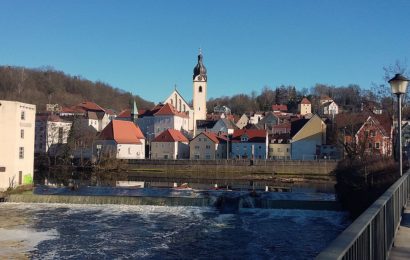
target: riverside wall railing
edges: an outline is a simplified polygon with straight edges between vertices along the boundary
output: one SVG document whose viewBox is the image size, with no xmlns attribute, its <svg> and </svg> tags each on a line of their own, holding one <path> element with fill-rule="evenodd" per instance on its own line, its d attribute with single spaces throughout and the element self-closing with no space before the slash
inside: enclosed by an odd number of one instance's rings
<svg viewBox="0 0 410 260">
<path fill-rule="evenodd" d="M 361 259 L 359 260 L 387 259 L 391 248 L 393 244 L 395 234 L 400 223 L 403 210 L 408 200 L 410 187 L 410 171 L 408 171 L 397 181 L 377 200 L 344 231 L 323 251 L 318 255 L 316 259 Z"/>
</svg>

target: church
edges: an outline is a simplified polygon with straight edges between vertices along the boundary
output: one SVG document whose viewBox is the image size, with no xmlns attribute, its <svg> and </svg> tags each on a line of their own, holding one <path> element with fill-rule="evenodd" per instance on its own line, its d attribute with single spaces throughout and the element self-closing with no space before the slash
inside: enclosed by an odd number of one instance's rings
<svg viewBox="0 0 410 260">
<path fill-rule="evenodd" d="M 195 134 L 196 122 L 198 120 L 206 120 L 207 112 L 206 104 L 207 92 L 207 72 L 206 68 L 203 63 L 203 55 L 200 49 L 197 63 L 193 70 L 193 105 L 191 108 L 190 106 L 178 91 L 176 87 L 169 97 L 165 99 L 164 103 L 168 103 L 172 105 L 179 112 L 187 113 L 189 117 L 188 129 Z"/>
</svg>

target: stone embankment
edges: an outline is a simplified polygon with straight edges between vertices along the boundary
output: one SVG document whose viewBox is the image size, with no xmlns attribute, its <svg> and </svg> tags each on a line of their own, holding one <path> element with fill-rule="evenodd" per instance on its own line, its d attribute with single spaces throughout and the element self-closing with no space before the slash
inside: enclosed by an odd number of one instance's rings
<svg viewBox="0 0 410 260">
<path fill-rule="evenodd" d="M 149 176 L 164 177 L 201 178 L 226 179 L 253 179 L 282 178 L 288 178 L 300 180 L 321 180 L 325 181 L 334 180 L 333 171 L 337 165 L 337 161 L 331 160 L 299 161 L 287 160 L 288 161 L 270 160 L 129 160 L 125 167 L 131 176 L 134 174 L 141 176 L 145 173 Z"/>
</svg>

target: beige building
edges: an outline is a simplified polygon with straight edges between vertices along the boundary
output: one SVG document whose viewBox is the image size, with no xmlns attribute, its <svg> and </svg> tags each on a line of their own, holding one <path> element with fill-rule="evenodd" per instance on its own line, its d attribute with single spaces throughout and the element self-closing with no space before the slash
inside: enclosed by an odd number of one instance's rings
<svg viewBox="0 0 410 260">
<path fill-rule="evenodd" d="M 10 187 L 15 187 L 19 185 L 32 183 L 34 170 L 34 151 L 35 119 L 36 107 L 35 105 L 12 101 L 0 100 L 0 186 L 0 190 L 4 190 Z"/>
<path fill-rule="evenodd" d="M 198 134 L 195 138 L 191 140 L 190 145 L 190 159 L 197 160 L 204 160 L 223 159 L 227 159 L 227 140 L 225 136 L 218 136 L 217 134 L 210 132 L 203 132 Z"/>
<path fill-rule="evenodd" d="M 155 138 L 151 143 L 151 159 L 189 159 L 189 141 L 180 131 L 172 129 L 167 129 Z"/>
<path fill-rule="evenodd" d="M 269 159 L 280 160 L 289 160 L 291 157 L 291 146 L 289 138 L 289 134 L 275 134 L 270 136 L 268 157 Z"/>
<path fill-rule="evenodd" d="M 311 103 L 308 99 L 304 97 L 301 101 L 299 105 L 298 106 L 300 115 L 304 115 L 311 114 Z"/>
</svg>

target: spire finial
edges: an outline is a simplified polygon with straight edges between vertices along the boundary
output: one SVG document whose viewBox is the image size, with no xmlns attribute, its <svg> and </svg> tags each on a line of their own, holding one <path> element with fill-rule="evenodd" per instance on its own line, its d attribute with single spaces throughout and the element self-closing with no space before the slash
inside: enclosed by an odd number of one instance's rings
<svg viewBox="0 0 410 260">
<path fill-rule="evenodd" d="M 174 90 L 177 90 L 177 84 L 174 84 Z"/>
<path fill-rule="evenodd" d="M 199 51 L 199 55 L 202 55 L 202 50 L 200 46 Z"/>
</svg>

